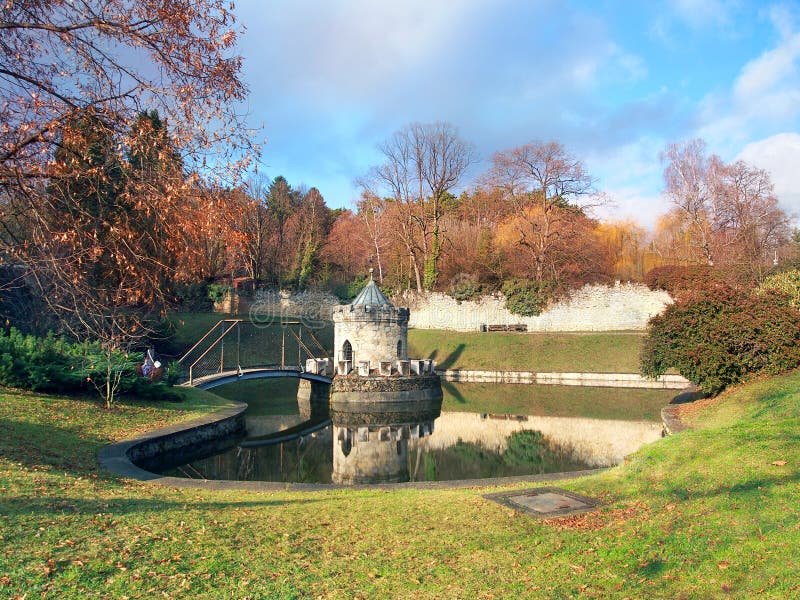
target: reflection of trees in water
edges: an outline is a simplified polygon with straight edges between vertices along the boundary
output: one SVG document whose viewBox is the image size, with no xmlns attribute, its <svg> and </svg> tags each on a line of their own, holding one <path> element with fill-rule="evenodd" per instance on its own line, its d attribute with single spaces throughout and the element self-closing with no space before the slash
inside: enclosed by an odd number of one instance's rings
<svg viewBox="0 0 800 600">
<path fill-rule="evenodd" d="M 280 444 L 251 448 L 236 447 L 222 454 L 206 459 L 199 460 L 176 469 L 177 473 L 186 476 L 218 480 L 305 482 L 330 482 L 331 478 L 332 451 L 330 429 Z"/>
<path fill-rule="evenodd" d="M 540 431 L 524 430 L 513 433 L 508 439 L 506 450 L 492 449 L 479 444 L 460 441 L 449 447 L 430 450 L 426 446 L 418 445 L 409 453 L 409 462 L 417 467 L 411 470 L 414 474 L 414 480 L 434 480 L 476 478 L 550 473 L 554 472 L 580 470 L 591 466 L 573 457 L 574 449 L 571 445 L 558 443 L 546 437 Z"/>
<path fill-rule="evenodd" d="M 236 479 L 247 481 L 251 480 L 255 471 L 255 453 L 249 449 L 239 447 L 237 450 L 236 470 L 237 474 Z"/>
</svg>

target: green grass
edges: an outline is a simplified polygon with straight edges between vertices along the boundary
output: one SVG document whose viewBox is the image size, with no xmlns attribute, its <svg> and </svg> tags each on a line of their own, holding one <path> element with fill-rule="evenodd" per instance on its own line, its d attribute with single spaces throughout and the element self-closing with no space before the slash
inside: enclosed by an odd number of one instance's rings
<svg viewBox="0 0 800 600">
<path fill-rule="evenodd" d="M 213 389 L 213 393 L 228 399 L 246 402 L 249 406 L 247 412 L 249 416 L 284 415 L 298 414 L 298 407 L 297 398 L 299 379 L 293 378 L 266 378 L 262 379 L 246 380 L 224 385 Z"/>
<path fill-rule="evenodd" d="M 585 334 L 545 333 L 522 334 L 498 332 L 486 333 L 471 333 L 434 330 L 423 330 L 411 329 L 409 333 L 409 356 L 425 358 L 435 358 L 439 369 L 495 369 L 550 372 L 638 372 L 640 351 L 643 339 L 641 335 L 626 333 L 589 333 Z"/>
<path fill-rule="evenodd" d="M 270 364 L 281 364 L 282 360 L 288 365 L 303 364 L 308 355 L 304 350 L 300 352 L 299 344 L 294 336 L 280 324 L 281 317 L 276 317 L 275 322 L 263 321 L 255 323 L 250 322 L 248 315 L 238 315 L 207 313 L 174 313 L 169 317 L 175 328 L 173 336 L 157 345 L 157 350 L 164 355 L 179 357 L 185 353 L 222 319 L 241 319 L 245 321 L 238 332 L 232 331 L 225 339 L 224 365 L 226 369 L 235 369 L 238 364 L 245 368 Z M 309 338 L 310 330 L 322 346 L 329 351 L 332 347 L 333 335 L 332 322 L 322 327 L 316 327 L 316 322 L 314 329 L 304 328 L 302 334 L 304 343 L 317 355 L 323 355 Z M 219 361 L 219 344 L 204 359 L 205 366 L 215 368 Z M 225 330 L 221 329 L 212 334 L 193 356 L 193 360 Z M 294 326 L 290 328 L 298 334 L 298 328 Z M 204 373 L 202 364 L 198 372 Z M 298 320 L 287 316 L 286 320 Z M 237 341 L 239 348 L 237 354 Z"/>
<path fill-rule="evenodd" d="M 96 401 L 32 395 L 8 391 L 0 394 L 0 597 L 96 598 L 383 598 L 791 598 L 800 596 L 800 557 L 800 409 L 797 396 L 800 372 L 735 389 L 691 416 L 701 429 L 669 437 L 637 452 L 625 465 L 596 476 L 557 484 L 604 500 L 600 512 L 554 521 L 535 520 L 484 500 L 481 494 L 506 488 L 475 488 L 444 490 L 342 490 L 317 493 L 179 490 L 119 479 L 97 470 L 96 453 L 107 441 L 123 439 L 150 427 L 210 411 L 222 401 L 192 392 L 184 405 L 156 405 L 122 400 L 113 411 L 104 411 Z"/>
<path fill-rule="evenodd" d="M 677 393 L 673 390 L 656 390 L 540 385 L 461 383 L 443 382 L 444 399 L 442 410 L 448 411 L 545 416 L 573 417 L 620 420 L 636 420 L 659 421 L 661 408 L 670 402 Z"/>
<path fill-rule="evenodd" d="M 434 358 L 441 369 L 495 369 L 552 372 L 638 372 L 642 336 L 635 333 L 544 333 L 522 334 L 497 332 L 479 333 L 410 329 L 409 334 L 409 357 Z M 176 333 L 165 351 L 179 356 L 198 340 L 222 318 L 247 318 L 246 315 L 226 315 L 211 313 L 175 313 L 170 318 L 176 326 Z M 269 355 L 275 360 L 280 360 L 281 329 L 278 324 L 256 330 L 257 337 L 243 337 L 243 346 L 263 354 L 265 346 L 271 348 Z M 332 346 L 332 326 L 314 332 L 328 349 Z M 288 338 L 287 365 L 293 357 L 296 363 L 296 344 Z"/>
</svg>

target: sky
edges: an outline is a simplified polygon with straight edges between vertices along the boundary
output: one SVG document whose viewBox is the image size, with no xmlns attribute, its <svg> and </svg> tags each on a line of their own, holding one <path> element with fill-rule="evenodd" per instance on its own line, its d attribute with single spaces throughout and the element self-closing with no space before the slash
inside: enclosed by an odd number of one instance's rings
<svg viewBox="0 0 800 600">
<path fill-rule="evenodd" d="M 329 206 L 352 208 L 360 193 L 356 181 L 382 160 L 376 146 L 408 123 L 450 122 L 474 146 L 480 161 L 471 168 L 471 178 L 485 170 L 493 153 L 536 141 L 559 141 L 584 164 L 610 202 L 596 213 L 602 219 L 634 219 L 649 228 L 670 207 L 663 195 L 663 166 L 658 158 L 666 144 L 701 137 L 726 162 L 740 159 L 770 172 L 781 206 L 793 216 L 800 215 L 800 187 L 794 182 L 800 159 L 800 3 L 735 0 L 668 0 L 641 2 L 617 0 L 277 0 L 240 0 L 234 11 L 245 30 L 238 43 L 244 60 L 243 77 L 251 92 L 245 108 L 250 125 L 261 127 L 264 144 L 259 171 L 271 178 L 283 174 L 292 185 L 317 186 Z"/>
</svg>

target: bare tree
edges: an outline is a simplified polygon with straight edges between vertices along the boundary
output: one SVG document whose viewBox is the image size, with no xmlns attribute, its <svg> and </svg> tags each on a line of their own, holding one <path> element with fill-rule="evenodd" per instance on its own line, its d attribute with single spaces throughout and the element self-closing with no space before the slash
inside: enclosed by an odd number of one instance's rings
<svg viewBox="0 0 800 600">
<path fill-rule="evenodd" d="M 752 167 L 740 160 L 728 165 L 722 165 L 717 169 L 714 183 L 715 219 L 724 243 L 733 249 L 732 260 L 751 269 L 757 278 L 763 277 L 763 267 L 772 260 L 771 253 L 786 242 L 790 236 L 789 218 L 779 206 L 770 177 L 766 171 Z"/>
<path fill-rule="evenodd" d="M 664 177 L 666 186 L 665 193 L 672 203 L 685 218 L 698 245 L 708 265 L 714 265 L 714 243 L 717 223 L 714 218 L 713 187 L 714 172 L 721 163 L 706 156 L 706 143 L 700 139 L 694 139 L 682 144 L 671 144 L 661 153 L 661 160 L 665 164 Z"/>
<path fill-rule="evenodd" d="M 373 168 L 367 180 L 366 190 L 378 195 L 385 193 L 395 202 L 400 218 L 397 224 L 396 234 L 406 248 L 414 272 L 417 289 L 434 289 L 440 272 L 438 264 L 442 245 L 441 221 L 449 192 L 458 186 L 475 157 L 472 145 L 461 139 L 453 125 L 439 122 L 430 124 L 415 123 L 404 127 L 378 147 L 386 160 L 380 165 Z"/>
<path fill-rule="evenodd" d="M 723 264 L 747 269 L 752 275 L 759 277 L 763 267 L 770 259 L 767 255 L 770 249 L 775 250 L 789 238 L 789 219 L 785 212 L 780 208 L 768 172 L 750 166 L 740 160 L 728 165 L 717 156 L 707 155 L 705 142 L 699 138 L 680 144 L 670 144 L 661 155 L 666 164 L 664 175 L 667 195 L 673 203 L 676 216 L 681 219 L 688 243 L 699 249 L 707 265 Z"/>
<path fill-rule="evenodd" d="M 362 220 L 366 229 L 370 244 L 375 253 L 375 260 L 378 270 L 378 281 L 383 284 L 383 270 L 382 251 L 386 242 L 385 237 L 387 229 L 386 222 L 386 211 L 384 202 L 378 197 L 366 191 L 362 195 L 357 205 L 359 218 Z"/>
<path fill-rule="evenodd" d="M 268 209 L 269 181 L 262 176 L 257 175 L 249 178 L 244 187 L 240 198 L 241 204 L 241 212 L 239 216 L 238 227 L 242 233 L 241 259 L 249 276 L 255 279 L 261 279 L 266 277 L 266 269 L 270 254 L 270 240 L 276 228 Z"/>
<path fill-rule="evenodd" d="M 547 271 L 553 271 L 553 252 L 572 231 L 574 223 L 585 216 L 585 211 L 599 203 L 601 197 L 595 192 L 593 180 L 586 170 L 582 162 L 567 152 L 561 144 L 556 142 L 533 142 L 514 149 L 496 153 L 492 159 L 492 165 L 482 179 L 489 186 L 501 190 L 505 199 L 514 206 L 517 245 L 528 250 L 534 261 L 534 278 L 540 281 L 550 276 Z"/>
</svg>

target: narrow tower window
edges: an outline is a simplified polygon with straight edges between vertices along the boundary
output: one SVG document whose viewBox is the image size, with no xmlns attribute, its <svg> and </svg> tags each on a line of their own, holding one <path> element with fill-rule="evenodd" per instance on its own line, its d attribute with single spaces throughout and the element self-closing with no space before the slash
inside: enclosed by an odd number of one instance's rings
<svg viewBox="0 0 800 600">
<path fill-rule="evenodd" d="M 352 347 L 349 341 L 350 340 L 346 340 L 342 347 L 342 360 L 348 361 L 352 361 L 353 357 L 353 352 Z"/>
</svg>

